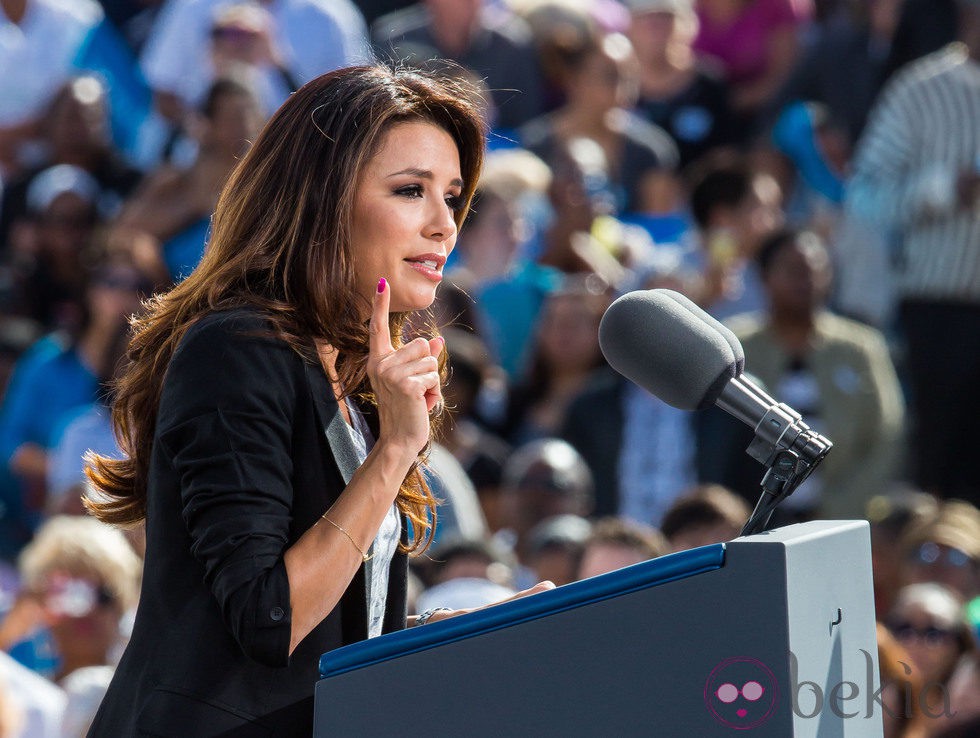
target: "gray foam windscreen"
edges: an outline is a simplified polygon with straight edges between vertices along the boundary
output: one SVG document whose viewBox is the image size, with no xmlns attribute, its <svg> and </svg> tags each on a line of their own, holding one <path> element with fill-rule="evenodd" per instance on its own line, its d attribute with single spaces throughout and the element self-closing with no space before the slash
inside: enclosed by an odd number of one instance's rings
<svg viewBox="0 0 980 738">
<path fill-rule="evenodd" d="M 672 406 L 684 410 L 703 409 L 712 405 L 731 378 L 737 376 L 737 361 L 732 346 L 722 334 L 704 322 L 684 305 L 666 294 L 667 290 L 658 289 L 631 292 L 619 298 L 610 305 L 600 322 L 599 337 L 602 353 L 615 370 Z"/>
<path fill-rule="evenodd" d="M 741 376 L 744 370 L 745 361 L 744 350 L 735 334 L 726 326 L 701 308 L 683 294 L 668 289 L 661 289 L 656 291 L 670 298 L 682 305 L 690 312 L 716 330 L 722 335 L 732 348 L 736 363 L 736 375 Z"/>
</svg>

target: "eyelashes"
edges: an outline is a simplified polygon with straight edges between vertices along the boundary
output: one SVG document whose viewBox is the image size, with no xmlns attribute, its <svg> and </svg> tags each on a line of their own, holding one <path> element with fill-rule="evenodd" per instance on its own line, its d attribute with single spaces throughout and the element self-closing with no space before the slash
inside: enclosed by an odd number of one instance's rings
<svg viewBox="0 0 980 738">
<path fill-rule="evenodd" d="M 422 185 L 416 185 L 412 184 L 394 189 L 394 194 L 409 198 L 421 198 L 423 193 Z"/>
<path fill-rule="evenodd" d="M 410 199 L 421 199 L 424 195 L 424 190 L 421 184 L 412 184 L 400 187 L 394 190 L 394 194 L 403 197 Z M 447 207 L 454 212 L 458 211 L 462 208 L 463 202 L 462 197 L 458 195 L 446 195 L 445 200 Z"/>
</svg>

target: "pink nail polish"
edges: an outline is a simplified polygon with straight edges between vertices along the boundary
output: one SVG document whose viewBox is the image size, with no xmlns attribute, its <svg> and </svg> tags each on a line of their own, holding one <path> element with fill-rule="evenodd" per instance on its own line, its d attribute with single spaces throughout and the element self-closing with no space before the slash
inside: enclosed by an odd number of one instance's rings
<svg viewBox="0 0 980 738">
<path fill-rule="evenodd" d="M 381 278 L 378 283 L 377 287 L 377 291 L 379 294 L 384 292 L 387 283 L 385 278 Z"/>
</svg>

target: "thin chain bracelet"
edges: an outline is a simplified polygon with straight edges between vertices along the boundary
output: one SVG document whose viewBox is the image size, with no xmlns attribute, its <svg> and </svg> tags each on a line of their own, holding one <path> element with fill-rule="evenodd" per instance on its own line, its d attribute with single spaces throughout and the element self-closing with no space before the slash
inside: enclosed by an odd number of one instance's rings
<svg viewBox="0 0 980 738">
<path fill-rule="evenodd" d="M 363 562 L 369 561 L 373 555 L 366 555 L 348 531 L 328 517 L 326 512 L 320 517 L 329 523 L 346 536 L 351 543 L 360 554 Z"/>
</svg>

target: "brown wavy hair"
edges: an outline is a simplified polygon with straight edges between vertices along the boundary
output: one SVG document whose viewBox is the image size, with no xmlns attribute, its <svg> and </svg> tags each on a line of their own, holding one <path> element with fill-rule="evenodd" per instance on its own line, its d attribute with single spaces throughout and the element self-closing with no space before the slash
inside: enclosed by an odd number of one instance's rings
<svg viewBox="0 0 980 738">
<path fill-rule="evenodd" d="M 208 312 L 249 305 L 267 316 L 275 333 L 307 361 L 319 361 L 315 345 L 325 342 L 337 351 L 336 376 L 344 392 L 376 406 L 366 373 L 368 330 L 362 316 L 370 307 L 356 291 L 351 236 L 354 187 L 365 164 L 380 147 L 385 132 L 399 122 L 424 120 L 447 130 L 457 145 L 464 185 L 455 221 L 461 227 L 482 167 L 485 133 L 477 91 L 458 79 L 407 69 L 364 66 L 337 70 L 312 80 L 290 96 L 268 122 L 221 192 L 213 218 L 211 238 L 199 266 L 176 287 L 147 301 L 142 315 L 133 319 L 126 367 L 117 383 L 111 419 L 125 457 L 88 456 L 87 476 L 103 494 L 84 501 L 99 520 L 129 526 L 145 519 L 149 462 L 162 387 L 169 362 L 188 327 Z M 414 536 L 406 551 L 421 552 L 430 542 L 435 522 L 436 501 L 419 467 L 428 449 L 424 449 L 400 488 L 395 504 L 411 521 Z M 397 313 L 391 315 L 391 331 L 396 347 L 422 324 L 416 315 Z M 445 375 L 445 354 L 439 363 Z"/>
</svg>

